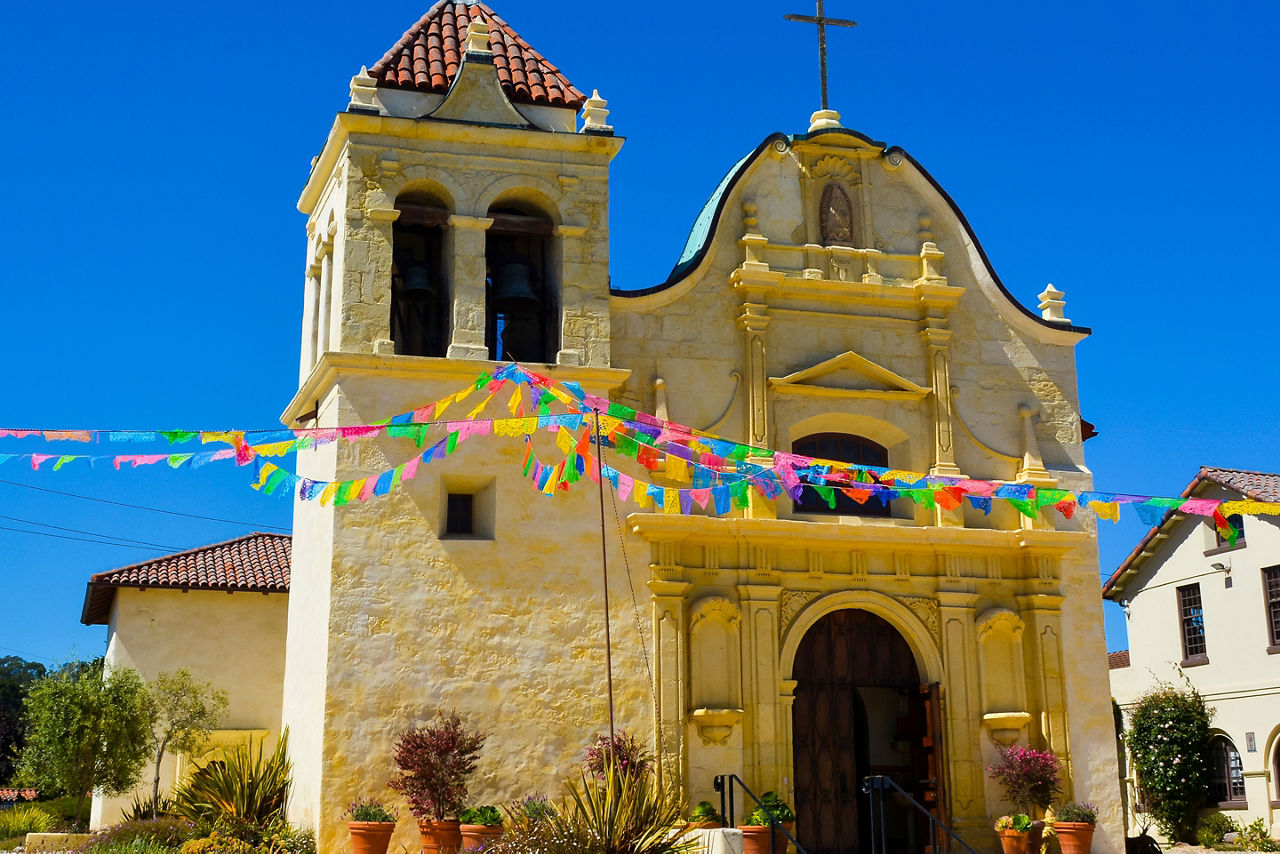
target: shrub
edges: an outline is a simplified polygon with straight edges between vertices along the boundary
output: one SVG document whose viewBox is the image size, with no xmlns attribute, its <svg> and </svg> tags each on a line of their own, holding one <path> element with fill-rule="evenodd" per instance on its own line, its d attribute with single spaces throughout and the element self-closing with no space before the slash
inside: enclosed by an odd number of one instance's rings
<svg viewBox="0 0 1280 854">
<path fill-rule="evenodd" d="M 399 735 L 394 745 L 394 761 L 402 775 L 390 781 L 389 786 L 404 795 L 414 816 L 419 819 L 439 821 L 462 810 L 467 797 L 467 780 L 476 768 L 476 758 L 488 735 L 467 729 L 456 711 L 446 715 L 440 713 L 428 724 L 408 728 Z"/>
<path fill-rule="evenodd" d="M 287 754 L 288 735 L 287 730 L 281 737 L 273 753 L 264 759 L 261 743 L 254 756 L 246 745 L 239 745 L 222 759 L 213 761 L 195 772 L 174 790 L 174 809 L 177 814 L 194 822 L 215 826 L 219 824 L 239 837 L 252 837 L 282 816 L 289 793 L 292 766 Z"/>
<path fill-rule="evenodd" d="M 1028 814 L 1018 813 L 1011 816 L 1005 815 L 998 818 L 994 826 L 995 831 L 1008 830 L 1013 830 L 1021 832 L 1029 832 L 1035 824 Z"/>
<path fill-rule="evenodd" d="M 553 807 L 545 796 L 540 794 L 535 794 L 514 802 L 506 810 L 507 814 L 506 833 L 520 833 L 526 831 L 534 825 L 544 822 L 553 811 Z"/>
<path fill-rule="evenodd" d="M 1211 847 L 1220 843 L 1226 834 L 1232 832 L 1239 832 L 1239 825 L 1231 817 L 1219 812 L 1214 812 L 1201 817 L 1196 834 L 1197 842 L 1203 847 Z"/>
<path fill-rule="evenodd" d="M 249 843 L 235 837 L 214 831 L 209 836 L 191 840 L 183 844 L 180 850 L 180 854 L 255 854 L 255 847 Z"/>
<path fill-rule="evenodd" d="M 1240 829 L 1239 841 L 1245 849 L 1252 851 L 1263 851 L 1272 852 L 1280 850 L 1280 844 L 1269 836 L 1265 820 L 1261 818 Z"/>
<path fill-rule="evenodd" d="M 142 850 L 157 850 L 174 851 L 187 841 L 196 837 L 197 833 L 196 827 L 188 820 L 176 817 L 161 817 L 153 819 L 126 820 L 96 833 L 83 845 L 77 849 L 78 854 L 107 854 L 111 852 Z"/>
<path fill-rule="evenodd" d="M 496 806 L 490 805 L 483 805 L 478 807 L 464 809 L 458 816 L 460 822 L 464 824 L 498 827 L 503 826 L 503 816 Z"/>
<path fill-rule="evenodd" d="M 1139 699 L 1131 711 L 1130 728 L 1126 735 L 1139 785 L 1145 796 L 1148 813 L 1171 839 L 1187 842 L 1195 839 L 1196 816 L 1204 800 L 1208 780 L 1206 759 L 1209 747 L 1211 714 L 1199 693 L 1190 686 L 1184 691 L 1167 684 L 1160 684 Z"/>
<path fill-rule="evenodd" d="M 988 776 L 1003 787 L 1005 798 L 1020 812 L 1031 814 L 1034 808 L 1046 809 L 1059 789 L 1059 759 L 1051 752 L 1015 745 L 1000 750 L 1000 760 L 987 768 Z"/>
<path fill-rule="evenodd" d="M 597 779 L 603 779 L 605 772 L 605 764 L 611 761 L 623 773 L 638 773 L 652 770 L 653 757 L 639 742 L 635 736 L 624 731 L 618 731 L 611 737 L 605 734 L 599 734 L 587 748 L 584 759 L 584 763 L 591 775 Z"/>
<path fill-rule="evenodd" d="M 1097 824 L 1097 807 L 1091 803 L 1085 802 L 1072 802 L 1065 805 L 1057 812 L 1055 820 L 1059 822 Z"/>
<path fill-rule="evenodd" d="M 261 840 L 258 847 L 259 854 L 317 854 L 317 846 L 315 836 L 311 829 L 296 827 L 281 817 L 268 824 L 261 835 Z"/>
<path fill-rule="evenodd" d="M 395 822 L 399 819 L 395 809 L 386 807 L 379 801 L 372 799 L 361 799 L 350 804 L 347 810 L 346 815 L 350 821 L 361 822 Z"/>
<path fill-rule="evenodd" d="M 135 793 L 129 808 L 124 812 L 123 819 L 127 821 L 136 821 L 174 815 L 174 805 L 172 799 L 162 796 L 160 797 L 158 803 L 154 802 L 151 796 L 141 798 Z"/>
<path fill-rule="evenodd" d="M 45 810 L 33 804 L 22 804 L 0 811 L 0 839 L 24 836 L 28 833 L 41 833 L 51 831 L 57 823 L 57 818 Z"/>
</svg>

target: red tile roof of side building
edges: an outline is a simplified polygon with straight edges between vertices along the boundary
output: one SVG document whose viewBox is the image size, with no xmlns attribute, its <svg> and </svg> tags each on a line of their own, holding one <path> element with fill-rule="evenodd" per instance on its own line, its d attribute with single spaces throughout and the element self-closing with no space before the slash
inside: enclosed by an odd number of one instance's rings
<svg viewBox="0 0 1280 854">
<path fill-rule="evenodd" d="M 1130 651 L 1126 650 L 1108 653 L 1108 661 L 1109 669 L 1115 669 L 1126 668 L 1130 666 Z"/>
<path fill-rule="evenodd" d="M 579 109 L 585 100 L 585 95 L 574 87 L 557 67 L 549 62 L 523 39 L 483 1 L 471 3 L 440 0 L 368 71 L 380 87 L 444 94 L 448 91 L 461 65 L 467 28 L 473 16 L 478 16 L 489 25 L 491 32 L 490 47 L 493 53 L 494 65 L 504 92 L 512 102 Z"/>
<path fill-rule="evenodd" d="M 1180 497 L 1191 498 L 1204 484 L 1211 483 L 1239 493 L 1251 500 L 1266 502 L 1280 502 L 1280 474 L 1204 466 L 1182 492 Z M 1175 515 L 1175 511 L 1168 511 L 1159 524 L 1150 529 L 1144 537 L 1103 585 L 1103 594 L 1106 598 L 1122 578 L 1132 570 L 1136 570 L 1136 562 L 1153 540 Z"/>
<path fill-rule="evenodd" d="M 81 620 L 86 625 L 106 624 L 115 592 L 118 588 L 197 590 L 269 593 L 287 593 L 290 585 L 291 535 L 254 533 L 242 537 L 165 556 L 91 576 L 87 585 Z"/>
</svg>

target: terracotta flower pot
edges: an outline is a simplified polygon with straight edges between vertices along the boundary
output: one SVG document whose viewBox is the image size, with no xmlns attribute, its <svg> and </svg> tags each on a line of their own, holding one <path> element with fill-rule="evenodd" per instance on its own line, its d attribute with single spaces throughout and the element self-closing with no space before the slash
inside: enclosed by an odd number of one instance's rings
<svg viewBox="0 0 1280 854">
<path fill-rule="evenodd" d="M 496 826 L 461 824 L 460 829 L 463 851 L 477 850 L 487 846 L 499 837 L 503 831 L 502 825 Z"/>
<path fill-rule="evenodd" d="M 717 821 L 691 821 L 686 824 L 686 831 L 714 829 L 718 829 L 722 827 L 721 823 Z"/>
<path fill-rule="evenodd" d="M 1039 854 L 1044 826 L 1044 822 L 1038 821 L 1033 823 L 1032 828 L 1026 832 L 1009 829 L 997 831 L 1000 837 L 1003 854 Z"/>
<path fill-rule="evenodd" d="M 1085 822 L 1067 822 L 1057 821 L 1054 826 L 1054 831 L 1058 837 L 1061 848 L 1063 854 L 1089 854 L 1092 840 L 1095 830 L 1095 825 Z"/>
<path fill-rule="evenodd" d="M 772 854 L 786 854 L 789 844 L 788 836 L 776 828 L 771 828 L 772 847 L 771 850 Z M 780 823 L 785 830 L 793 835 L 794 821 L 782 821 Z"/>
<path fill-rule="evenodd" d="M 390 840 L 396 826 L 394 822 L 372 822 L 350 821 L 348 825 L 354 854 L 385 854 L 388 848 Z"/>
<path fill-rule="evenodd" d="M 767 826 L 748 825 L 739 827 L 743 834 L 743 854 L 771 854 L 772 850 L 771 837 L 771 828 Z"/>
<path fill-rule="evenodd" d="M 456 820 L 435 821 L 420 819 L 418 823 L 420 833 L 422 837 L 424 854 L 458 854 L 462 846 L 462 838 L 460 830 L 460 823 Z"/>
</svg>

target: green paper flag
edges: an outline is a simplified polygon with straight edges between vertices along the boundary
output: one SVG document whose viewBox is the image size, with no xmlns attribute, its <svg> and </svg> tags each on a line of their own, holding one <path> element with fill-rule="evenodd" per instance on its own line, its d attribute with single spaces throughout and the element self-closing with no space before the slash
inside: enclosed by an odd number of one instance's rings
<svg viewBox="0 0 1280 854">
<path fill-rule="evenodd" d="M 610 402 L 607 415 L 629 421 L 635 419 L 637 412 L 635 409 L 627 407 L 621 404 Z"/>
<path fill-rule="evenodd" d="M 1037 517 L 1037 512 L 1031 500 L 1007 498 L 1006 501 L 1023 515 L 1033 519 Z"/>
</svg>

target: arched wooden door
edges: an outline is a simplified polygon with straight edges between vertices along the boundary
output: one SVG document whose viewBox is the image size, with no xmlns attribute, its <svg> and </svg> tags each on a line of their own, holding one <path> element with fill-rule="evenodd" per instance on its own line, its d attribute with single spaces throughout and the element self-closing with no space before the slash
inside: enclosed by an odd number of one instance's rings
<svg viewBox="0 0 1280 854">
<path fill-rule="evenodd" d="M 928 691 L 922 692 L 915 657 L 902 635 L 881 617 L 866 611 L 846 609 L 823 616 L 801 639 L 792 673 L 796 684 L 793 712 L 794 785 L 797 839 L 809 854 L 852 854 L 870 851 L 869 827 L 863 816 L 866 800 L 860 789 L 862 779 L 870 773 L 886 773 L 920 800 L 928 783 L 930 758 L 936 761 L 937 734 L 929 724 Z M 896 849 L 920 851 L 928 838 L 917 819 L 903 812 L 889 830 Z"/>
</svg>

